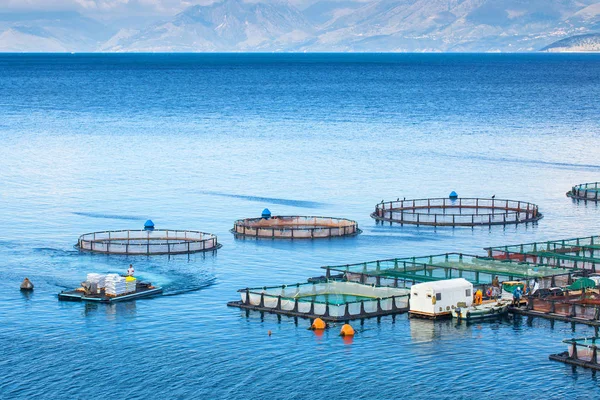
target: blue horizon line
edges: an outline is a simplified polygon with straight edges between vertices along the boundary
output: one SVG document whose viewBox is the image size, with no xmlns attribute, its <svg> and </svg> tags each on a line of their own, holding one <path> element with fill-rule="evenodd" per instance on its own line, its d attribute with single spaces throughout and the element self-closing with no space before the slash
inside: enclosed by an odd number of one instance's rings
<svg viewBox="0 0 600 400">
<path fill-rule="evenodd" d="M 537 50 L 531 51 L 513 51 L 491 52 L 463 51 L 459 52 L 447 51 L 440 52 L 432 51 L 419 52 L 377 51 L 353 51 L 349 52 L 321 51 L 238 51 L 221 51 L 217 52 L 191 51 L 180 52 L 176 51 L 140 52 L 135 51 L 117 52 L 93 51 L 67 51 L 59 52 L 29 51 L 25 52 L 11 51 L 10 52 L 0 51 L 0 55 L 156 55 L 178 54 L 197 55 L 328 55 L 362 55 L 366 54 L 377 55 L 458 55 L 462 54 L 473 55 L 505 55 L 524 54 L 528 55 L 535 54 L 558 55 L 599 55 L 600 51 L 562 52 L 552 52 Z"/>
</svg>

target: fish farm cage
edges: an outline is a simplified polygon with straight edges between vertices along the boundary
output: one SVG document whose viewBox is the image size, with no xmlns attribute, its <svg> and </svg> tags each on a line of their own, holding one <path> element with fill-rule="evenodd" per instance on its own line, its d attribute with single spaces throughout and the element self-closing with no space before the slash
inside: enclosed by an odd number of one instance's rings
<svg viewBox="0 0 600 400">
<path fill-rule="evenodd" d="M 566 321 L 589 323 L 596 325 L 600 325 L 600 296 L 596 293 L 590 291 L 586 292 L 572 293 L 567 291 L 558 296 L 549 296 L 545 297 L 527 296 L 527 305 L 525 314 L 536 315 L 536 313 L 542 313 L 555 319 L 562 319 Z"/>
<path fill-rule="evenodd" d="M 591 183 L 586 183 L 574 186 L 566 195 L 574 199 L 584 200 L 599 201 L 600 182 L 595 182 Z"/>
<path fill-rule="evenodd" d="M 476 226 L 503 225 L 534 222 L 542 218 L 537 205 L 522 201 L 480 198 L 431 198 L 427 199 L 400 200 L 378 203 L 371 217 L 379 221 L 403 224 L 435 226 Z"/>
<path fill-rule="evenodd" d="M 589 337 L 585 338 L 578 338 L 563 340 L 563 343 L 567 344 L 567 351 L 549 356 L 549 360 L 559 361 L 570 365 L 593 369 L 594 370 L 600 370 L 600 364 L 598 358 L 598 348 L 600 344 L 600 337 Z"/>
<path fill-rule="evenodd" d="M 312 282 L 278 286 L 242 289 L 238 291 L 241 297 L 241 301 L 229 302 L 229 306 L 296 317 L 308 318 L 313 319 L 318 317 L 328 322 L 346 321 L 408 312 L 410 290 L 403 288 L 380 287 L 352 282 L 346 282 L 334 280 L 329 280 L 322 282 Z"/>
<path fill-rule="evenodd" d="M 547 288 L 559 285 L 567 286 L 573 282 L 575 270 L 511 260 L 502 260 L 459 253 L 447 253 L 438 255 L 380 260 L 361 263 L 321 267 L 326 269 L 326 279 L 341 274 L 343 279 L 364 284 L 374 284 L 379 286 L 406 287 L 412 284 L 457 278 L 464 278 L 476 286 L 489 286 L 496 276 L 502 281 L 525 280 L 536 279 L 540 288 Z"/>
<path fill-rule="evenodd" d="M 338 218 L 311 216 L 269 216 L 267 217 L 242 219 L 235 221 L 232 231 L 236 236 L 245 237 L 287 239 L 311 239 L 340 237 L 357 235 L 361 232 L 356 221 L 342 218 Z"/>
<path fill-rule="evenodd" d="M 590 236 L 577 238 L 520 244 L 504 246 L 491 247 L 484 249 L 488 252 L 488 256 L 497 259 L 509 259 L 513 260 L 547 264 L 564 268 L 572 268 L 589 270 L 593 272 L 600 272 L 600 236 Z"/>
<path fill-rule="evenodd" d="M 108 254 L 133 255 L 154 255 L 177 254 L 186 254 L 198 252 L 213 251 L 221 247 L 217 240 L 217 236 L 209 233 L 188 230 L 150 229 L 143 230 L 121 230 L 96 232 L 84 234 L 79 237 L 76 247 L 83 251 Z"/>
</svg>

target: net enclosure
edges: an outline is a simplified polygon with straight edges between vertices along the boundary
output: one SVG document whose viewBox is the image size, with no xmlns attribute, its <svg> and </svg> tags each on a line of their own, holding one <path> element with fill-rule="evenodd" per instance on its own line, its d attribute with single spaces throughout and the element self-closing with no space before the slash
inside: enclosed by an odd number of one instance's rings
<svg viewBox="0 0 600 400">
<path fill-rule="evenodd" d="M 542 218 L 537 205 L 522 201 L 480 198 L 431 198 L 427 199 L 402 200 L 377 203 L 371 217 L 379 221 L 404 224 L 438 226 L 468 226 L 501 225 L 534 222 Z"/>
<path fill-rule="evenodd" d="M 209 251 L 213 251 L 221 247 L 217 240 L 217 236 L 212 234 L 198 231 L 182 230 L 155 229 L 151 230 L 121 230 L 96 232 L 84 234 L 79 237 L 76 247 L 83 251 L 88 251 L 97 253 L 131 255 L 146 255 L 181 254 Z"/>
<path fill-rule="evenodd" d="M 510 260 L 498 260 L 493 258 L 457 253 L 447 253 L 420 257 L 398 258 L 334 266 L 324 266 L 328 278 L 340 273 L 349 281 L 395 287 L 406 287 L 415 283 L 419 283 L 457 278 L 463 278 L 476 285 L 482 286 L 491 285 L 493 279 L 497 276 L 500 281 L 527 280 L 536 279 L 541 288 L 551 287 L 562 284 L 567 285 L 572 282 L 574 270 L 539 264 Z"/>
<path fill-rule="evenodd" d="M 599 201 L 600 182 L 594 182 L 592 183 L 586 183 L 577 185 L 572 187 L 570 191 L 566 193 L 567 196 L 576 199 L 596 201 Z"/>
<path fill-rule="evenodd" d="M 403 288 L 380 287 L 352 282 L 347 282 L 335 280 L 303 283 L 287 285 L 243 289 L 239 290 L 241 301 L 227 303 L 228 305 L 243 308 L 305 318 L 321 318 L 327 321 L 340 321 L 395 314 L 408 311 L 410 290 Z"/>
<path fill-rule="evenodd" d="M 578 359 L 594 363 L 600 368 L 598 357 L 598 347 L 600 347 L 600 337 L 588 337 L 584 338 L 576 338 L 564 340 L 562 342 L 568 345 L 567 349 L 569 357 L 574 359 Z"/>
<path fill-rule="evenodd" d="M 599 272 L 600 264 L 600 236 L 583 237 L 521 244 L 493 247 L 486 248 L 489 257 L 497 259 L 524 261 L 535 263 L 541 263 L 564 268 L 573 268 L 589 270 L 593 272 Z"/>
<path fill-rule="evenodd" d="M 533 311 L 540 312 L 548 315 L 579 319 L 579 322 L 595 322 L 600 325 L 600 296 L 595 290 L 588 290 L 586 291 L 576 291 L 574 292 L 566 291 L 558 295 L 552 295 L 543 297 L 531 296 L 527 296 L 527 311 Z"/>
<path fill-rule="evenodd" d="M 600 370 L 600 365 L 598 357 L 598 348 L 600 345 L 600 337 L 596 336 L 594 337 L 576 338 L 564 340 L 562 341 L 567 345 L 567 349 L 565 352 L 557 354 L 553 354 L 548 357 L 552 360 L 559 361 L 574 366 L 578 366 L 595 370 Z"/>
<path fill-rule="evenodd" d="M 311 216 L 272 216 L 267 217 L 242 219 L 235 221 L 232 231 L 236 236 L 245 237 L 271 238 L 286 239 L 312 239 L 336 237 L 356 235 L 360 233 L 357 222 L 348 219 L 327 217 Z"/>
</svg>

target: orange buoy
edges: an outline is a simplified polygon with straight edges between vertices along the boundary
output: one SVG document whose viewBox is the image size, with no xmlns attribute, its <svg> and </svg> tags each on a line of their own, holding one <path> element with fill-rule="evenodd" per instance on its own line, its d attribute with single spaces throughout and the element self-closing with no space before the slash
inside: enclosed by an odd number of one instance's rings
<svg viewBox="0 0 600 400">
<path fill-rule="evenodd" d="M 322 330 L 326 329 L 327 326 L 325 322 L 320 318 L 316 318 L 313 322 L 310 328 L 312 330 Z"/>
<path fill-rule="evenodd" d="M 344 324 L 341 329 L 340 334 L 340 336 L 354 336 L 355 332 L 351 325 L 347 324 Z"/>
</svg>

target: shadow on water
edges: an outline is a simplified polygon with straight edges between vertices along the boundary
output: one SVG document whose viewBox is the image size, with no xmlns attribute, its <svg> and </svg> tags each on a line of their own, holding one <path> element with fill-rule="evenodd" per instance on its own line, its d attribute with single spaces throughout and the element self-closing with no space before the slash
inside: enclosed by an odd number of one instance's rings
<svg viewBox="0 0 600 400">
<path fill-rule="evenodd" d="M 496 162 L 504 164 L 509 163 L 521 165 L 545 166 L 554 167 L 561 169 L 588 170 L 600 170 L 600 165 L 557 162 L 519 158 L 495 157 L 488 157 L 469 154 L 460 155 L 456 155 L 440 153 L 436 153 L 437 156 L 449 158 L 462 159 L 474 159 L 483 161 Z"/>
<path fill-rule="evenodd" d="M 102 213 L 84 212 L 72 212 L 72 214 L 82 216 L 93 218 L 111 219 L 126 220 L 141 221 L 145 219 L 146 218 L 140 217 L 123 215 L 107 214 Z"/>
<path fill-rule="evenodd" d="M 294 207 L 307 208 L 321 208 L 329 205 L 329 204 L 320 202 L 308 201 L 289 199 L 275 198 L 254 196 L 231 194 L 219 192 L 209 191 L 200 191 L 199 193 L 208 195 L 224 197 L 241 199 L 249 201 L 285 205 Z"/>
</svg>

